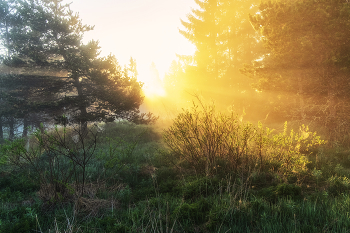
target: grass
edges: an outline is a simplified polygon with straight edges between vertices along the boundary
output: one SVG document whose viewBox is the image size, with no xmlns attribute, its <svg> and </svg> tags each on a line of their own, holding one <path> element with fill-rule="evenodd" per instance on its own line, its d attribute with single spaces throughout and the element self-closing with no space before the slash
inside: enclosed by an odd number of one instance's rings
<svg viewBox="0 0 350 233">
<path fill-rule="evenodd" d="M 74 190 L 80 190 L 75 179 L 68 179 L 64 186 L 72 195 L 57 194 L 61 198 L 49 200 L 41 193 L 50 188 L 50 183 L 31 179 L 30 169 L 21 169 L 2 158 L 3 163 L 0 167 L 0 232 L 165 232 L 341 232 L 348 232 L 350 228 L 349 210 L 350 206 L 350 153 L 346 147 L 332 147 L 326 144 L 313 146 L 307 154 L 302 154 L 310 163 L 305 163 L 305 169 L 287 173 L 279 168 L 281 162 L 274 163 L 273 155 L 261 163 L 261 157 L 256 156 L 257 161 L 265 166 L 244 166 L 238 161 L 236 167 L 224 166 L 227 161 L 222 157 L 217 158 L 211 157 L 211 163 L 215 164 L 217 168 L 209 168 L 200 162 L 193 165 L 192 160 L 183 159 L 182 155 L 170 150 L 166 147 L 159 129 L 154 126 L 136 125 L 125 122 L 99 124 L 99 136 L 93 158 L 86 166 L 86 179 L 84 191 L 82 195 Z M 64 162 L 64 166 L 69 170 L 69 162 Z M 249 125 L 251 130 L 255 126 Z M 258 149 L 254 147 L 255 153 Z"/>
</svg>

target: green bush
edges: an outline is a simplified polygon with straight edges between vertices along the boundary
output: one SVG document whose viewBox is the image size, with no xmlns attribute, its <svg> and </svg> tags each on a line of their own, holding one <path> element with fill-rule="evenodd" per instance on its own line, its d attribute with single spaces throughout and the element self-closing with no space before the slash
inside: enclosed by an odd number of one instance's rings
<svg viewBox="0 0 350 233">
<path fill-rule="evenodd" d="M 277 200 L 277 196 L 275 190 L 276 192 L 276 187 L 272 186 L 271 187 L 265 188 L 262 189 L 257 192 L 257 195 L 262 198 L 263 198 L 267 201 L 271 202 L 275 202 Z"/>
<path fill-rule="evenodd" d="M 255 187 L 256 188 L 260 188 L 273 185 L 277 182 L 276 181 L 274 178 L 273 174 L 272 174 L 268 172 L 253 172 L 250 177 L 250 179 L 251 185 Z"/>
<path fill-rule="evenodd" d="M 281 183 L 283 184 L 279 184 L 276 186 L 269 186 L 271 187 L 260 189 L 262 190 L 257 191 L 257 195 L 265 200 L 273 203 L 277 201 L 279 197 L 280 198 L 284 198 L 299 199 L 302 197 L 301 189 L 302 188 L 298 186 L 293 184 Z"/>
<path fill-rule="evenodd" d="M 186 180 L 182 186 L 182 194 L 184 199 L 187 200 L 193 200 L 202 197 L 207 197 L 211 195 L 215 195 L 219 192 L 220 184 L 220 180 L 216 178 L 206 178 L 208 177 L 198 178 L 194 177 L 194 180 L 187 181 Z"/>
<path fill-rule="evenodd" d="M 208 220 L 210 210 L 212 206 L 212 205 L 206 198 L 202 197 L 198 200 L 190 204 L 188 203 L 184 203 L 177 208 L 174 212 L 174 215 L 183 220 L 185 219 L 194 223 L 199 224 L 204 222 Z"/>
<path fill-rule="evenodd" d="M 327 191 L 328 191 L 330 195 L 335 196 L 339 195 L 346 192 L 350 189 L 350 180 L 346 177 L 331 176 L 327 181 L 328 187 Z"/>
<path fill-rule="evenodd" d="M 207 106 L 200 102 L 200 106 L 195 105 L 190 109 L 185 110 L 176 117 L 171 127 L 164 132 L 164 140 L 172 152 L 178 157 L 180 161 L 186 161 L 195 169 L 197 174 L 203 174 L 207 176 L 212 176 L 221 172 L 223 169 L 224 173 L 242 171 L 252 171 L 258 168 L 263 170 L 265 166 L 269 168 L 272 164 L 280 174 L 281 172 L 286 178 L 291 174 L 299 174 L 305 172 L 307 168 L 308 161 L 305 155 L 309 148 L 325 143 L 314 133 L 310 132 L 307 126 L 301 126 L 298 133 L 292 130 L 288 133 L 287 123 L 285 123 L 283 132 L 278 134 L 272 134 L 273 130 L 263 127 L 260 122 L 257 127 L 248 122 L 244 122 L 232 111 L 226 114 L 215 111 L 215 106 L 211 105 Z"/>
<path fill-rule="evenodd" d="M 269 209 L 269 205 L 264 198 L 256 198 L 250 202 L 250 207 L 251 205 L 252 211 L 253 211 L 257 213 L 261 213 L 264 212 Z"/>
<path fill-rule="evenodd" d="M 15 170 L 15 171 L 0 177 L 0 190 L 3 189 L 9 189 L 12 191 L 18 191 L 24 193 L 30 193 L 39 190 L 40 186 L 39 184 L 34 182 L 33 180 L 29 180 L 28 177 L 27 173 L 24 171 Z"/>
<path fill-rule="evenodd" d="M 289 197 L 294 199 L 296 198 L 300 198 L 301 196 L 301 187 L 297 186 L 293 184 L 288 184 L 285 183 L 277 185 L 276 190 L 276 195 L 280 197 Z"/>
<path fill-rule="evenodd" d="M 36 227 L 35 214 L 35 210 L 31 208 L 19 207 L 4 213 L 3 211 L 0 215 L 1 223 L 0 228 L 0 232 L 13 233 L 23 233 L 35 231 L 37 226 Z"/>
</svg>

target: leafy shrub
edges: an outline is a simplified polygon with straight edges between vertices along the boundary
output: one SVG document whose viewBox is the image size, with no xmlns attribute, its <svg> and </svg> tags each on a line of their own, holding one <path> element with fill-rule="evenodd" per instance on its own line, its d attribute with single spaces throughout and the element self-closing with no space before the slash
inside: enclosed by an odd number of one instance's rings
<svg viewBox="0 0 350 233">
<path fill-rule="evenodd" d="M 210 178 L 204 177 L 202 178 L 196 179 L 184 183 L 182 188 L 183 190 L 183 198 L 186 200 L 192 200 L 201 197 L 206 197 L 212 195 L 214 195 L 218 193 L 220 184 L 220 180 L 216 178 Z"/>
<path fill-rule="evenodd" d="M 30 232 L 35 229 L 35 221 L 31 219 L 23 218 L 15 222 L 5 225 L 4 228 L 3 232 L 12 233 L 25 233 Z"/>
<path fill-rule="evenodd" d="M 3 176 L 4 177 L 0 177 L 0 189 L 9 189 L 12 191 L 16 191 L 24 193 L 30 193 L 36 191 L 40 189 L 40 185 L 36 183 L 31 180 L 28 180 L 28 176 L 24 171 L 20 171 L 16 170 L 15 172 L 12 172 Z"/>
<path fill-rule="evenodd" d="M 190 204 L 188 203 L 184 203 L 176 209 L 175 208 L 174 215 L 176 216 L 180 219 L 186 219 L 192 221 L 197 224 L 205 222 L 207 219 L 212 205 L 206 198 L 202 197 L 198 200 Z"/>
<path fill-rule="evenodd" d="M 155 172 L 157 179 L 158 183 L 160 183 L 167 180 L 175 180 L 177 178 L 178 174 L 176 170 L 170 167 L 159 167 Z"/>
<path fill-rule="evenodd" d="M 238 117 L 232 112 L 230 115 L 216 113 L 214 106 L 206 106 L 202 104 L 202 111 L 198 106 L 194 105 L 191 110 L 185 110 L 177 116 L 169 129 L 165 131 L 164 138 L 166 143 L 173 152 L 180 157 L 181 160 L 185 160 L 195 168 L 197 173 L 203 174 L 210 176 L 214 174 L 218 164 L 217 163 L 219 159 L 229 161 L 230 168 L 236 168 L 249 160 L 249 148 L 248 143 L 253 134 L 253 128 L 251 124 L 245 124 L 239 121 Z"/>
<path fill-rule="evenodd" d="M 13 210 L 12 210 L 5 214 L 6 213 L 1 213 L 0 218 L 1 219 L 0 232 L 13 233 L 21 233 L 30 232 L 36 229 L 35 213 L 34 209 L 22 207 L 19 207 Z"/>
<path fill-rule="evenodd" d="M 145 199 L 156 196 L 156 189 L 152 180 L 153 179 L 144 179 L 146 180 L 141 180 L 138 185 L 137 184 L 133 190 L 132 197 L 133 197 L 133 201 L 145 200 Z"/>
<path fill-rule="evenodd" d="M 194 105 L 190 110 L 185 110 L 176 117 L 171 127 L 164 132 L 164 140 L 172 152 L 181 160 L 185 160 L 195 169 L 197 173 L 212 176 L 218 173 L 218 171 L 224 169 L 224 172 L 250 171 L 257 167 L 261 169 L 272 164 L 281 173 L 286 177 L 293 172 L 294 174 L 304 172 L 307 168 L 308 161 L 305 154 L 309 148 L 325 143 L 314 133 L 310 132 L 307 126 L 301 126 L 299 134 L 293 131 L 288 132 L 287 127 L 287 123 L 285 123 L 283 132 L 278 134 L 272 134 L 273 130 L 263 127 L 261 123 L 255 126 L 248 122 L 244 122 L 232 111 L 227 114 L 215 111 L 215 106 L 211 105 L 207 106 L 200 102 L 200 106 Z"/>
<path fill-rule="evenodd" d="M 262 189 L 258 191 L 258 196 L 259 196 L 270 202 L 275 202 L 277 198 L 276 192 L 274 191 L 276 191 L 276 187 L 272 186 L 271 187 L 265 188 Z"/>
<path fill-rule="evenodd" d="M 310 200 L 310 201 L 315 203 L 317 201 L 325 201 L 329 200 L 329 195 L 327 191 L 317 191 L 312 193 L 311 192 L 311 196 L 310 194 L 307 199 Z"/>
<path fill-rule="evenodd" d="M 259 213 L 264 212 L 267 208 L 268 210 L 269 206 L 267 202 L 262 198 L 256 198 L 250 202 L 250 205 L 253 211 L 257 213 Z"/>
<path fill-rule="evenodd" d="M 276 202 L 280 197 L 284 197 L 294 199 L 300 199 L 301 197 L 301 187 L 298 186 L 293 184 L 281 183 L 283 184 L 279 184 L 276 186 L 271 186 L 267 188 L 264 188 L 258 191 L 257 194 L 259 197 L 263 198 L 267 201 L 272 202 Z"/>
<path fill-rule="evenodd" d="M 119 200 L 123 203 L 129 203 L 130 201 L 132 192 L 129 186 L 124 187 L 126 188 L 120 190 L 116 195 L 116 198 Z"/>
<path fill-rule="evenodd" d="M 274 184 L 276 182 L 272 174 L 267 172 L 252 172 L 250 179 L 251 185 L 258 188 L 259 187 L 269 186 Z"/>
<path fill-rule="evenodd" d="M 172 195 L 178 196 L 181 192 L 180 188 L 181 182 L 179 179 L 178 174 L 174 168 L 163 166 L 155 170 L 155 172 L 153 176 L 154 180 L 156 183 L 158 192 L 161 193 L 169 193 Z"/>
<path fill-rule="evenodd" d="M 282 197 L 300 198 L 301 194 L 301 187 L 297 186 L 293 184 L 288 184 L 285 183 L 277 185 L 276 190 L 276 192 L 275 190 L 277 196 Z"/>
<path fill-rule="evenodd" d="M 350 180 L 346 177 L 331 176 L 327 181 L 328 185 L 328 189 L 327 189 L 330 195 L 336 196 L 349 190 L 350 186 Z"/>
<path fill-rule="evenodd" d="M 335 165 L 334 170 L 337 176 L 347 176 L 348 174 L 348 173 L 341 164 L 336 164 L 336 167 Z"/>
<path fill-rule="evenodd" d="M 0 193 L 0 200 L 5 201 L 9 201 L 18 202 L 23 200 L 24 196 L 20 191 L 10 191 L 12 190 L 8 187 L 6 188 L 1 190 Z"/>
</svg>

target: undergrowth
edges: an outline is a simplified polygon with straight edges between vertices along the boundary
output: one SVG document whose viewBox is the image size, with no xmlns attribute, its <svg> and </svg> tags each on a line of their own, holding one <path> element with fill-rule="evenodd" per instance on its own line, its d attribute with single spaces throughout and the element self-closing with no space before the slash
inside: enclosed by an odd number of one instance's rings
<svg viewBox="0 0 350 233">
<path fill-rule="evenodd" d="M 201 104 L 185 111 L 175 119 L 173 125 L 161 134 L 155 126 L 137 125 L 126 122 L 114 122 L 106 124 L 91 125 L 85 132 L 76 127 L 58 128 L 48 132 L 38 131 L 29 138 L 8 142 L 1 146 L 0 189 L 0 232 L 278 232 L 348 232 L 350 222 L 348 214 L 350 206 L 350 152 L 346 147 L 329 145 L 305 126 L 290 131 L 286 122 L 283 131 L 278 133 L 259 124 L 255 125 L 242 121 L 232 112 L 226 113 L 216 112 L 214 107 Z"/>
</svg>

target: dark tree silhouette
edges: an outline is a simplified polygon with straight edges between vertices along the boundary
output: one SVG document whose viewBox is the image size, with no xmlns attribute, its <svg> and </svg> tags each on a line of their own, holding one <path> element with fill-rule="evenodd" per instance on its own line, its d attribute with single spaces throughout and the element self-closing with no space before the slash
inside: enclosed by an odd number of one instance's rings
<svg viewBox="0 0 350 233">
<path fill-rule="evenodd" d="M 32 92 L 26 92 L 28 95 L 25 100 L 27 108 L 33 112 L 38 110 L 32 107 L 34 101 L 40 105 L 44 112 L 53 115 L 64 113 L 85 125 L 89 121 L 111 120 L 120 117 L 126 117 L 130 115 L 137 115 L 139 107 L 143 100 L 142 91 L 142 84 L 136 80 L 136 64 L 133 59 L 130 77 L 128 72 L 123 72 L 116 59 L 113 55 L 106 57 L 100 57 L 100 48 L 97 41 L 91 41 L 87 44 L 82 44 L 82 38 L 85 32 L 94 28 L 83 24 L 78 15 L 72 12 L 67 4 L 63 4 L 61 0 L 12 0 L 0 2 L 8 10 L 1 12 L 0 22 L 2 26 L 0 35 L 3 47 L 8 51 L 7 56 L 3 58 L 3 64 L 12 67 L 21 75 L 12 76 L 18 80 L 27 78 L 32 80 L 33 89 L 38 89 L 45 79 L 46 85 L 42 90 L 50 94 L 50 98 L 42 98 L 36 102 Z M 21 91 L 25 86 L 20 84 L 16 90 Z M 6 93 L 4 87 L 2 91 Z"/>
</svg>

